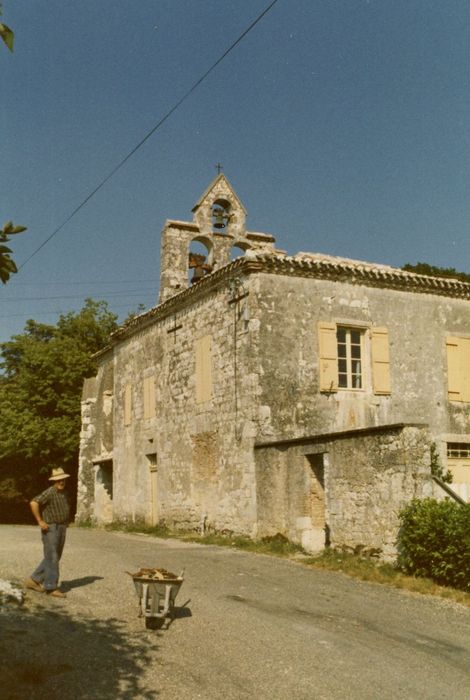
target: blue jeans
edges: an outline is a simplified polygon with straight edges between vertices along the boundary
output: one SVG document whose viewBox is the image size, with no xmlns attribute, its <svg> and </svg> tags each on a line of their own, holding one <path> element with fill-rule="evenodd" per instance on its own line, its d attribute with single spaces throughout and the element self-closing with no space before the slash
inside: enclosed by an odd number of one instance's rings
<svg viewBox="0 0 470 700">
<path fill-rule="evenodd" d="M 43 584 L 46 590 L 54 590 L 58 588 L 59 574 L 59 562 L 64 548 L 67 526 L 66 524 L 54 524 L 48 524 L 49 528 L 47 532 L 42 531 L 42 538 L 44 553 L 44 558 L 32 574 L 31 578 L 35 581 Z"/>
</svg>

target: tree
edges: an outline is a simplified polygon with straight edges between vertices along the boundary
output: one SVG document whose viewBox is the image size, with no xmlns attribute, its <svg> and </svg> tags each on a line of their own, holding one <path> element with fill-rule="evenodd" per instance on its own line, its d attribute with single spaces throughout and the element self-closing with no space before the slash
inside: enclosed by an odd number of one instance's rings
<svg viewBox="0 0 470 700">
<path fill-rule="evenodd" d="M 11 221 L 6 223 L 0 231 L 0 280 L 5 284 L 9 279 L 11 274 L 17 272 L 17 267 L 10 255 L 11 249 L 2 244 L 9 241 L 9 235 L 16 234 L 25 231 L 27 228 L 20 226 L 15 226 Z M 0 37 L 4 42 L 11 52 L 13 51 L 14 41 L 14 32 L 6 25 L 0 22 Z M 0 3 L 0 17 L 2 14 L 2 7 Z"/>
<path fill-rule="evenodd" d="M 14 41 L 14 32 L 5 24 L 0 22 L 0 37 L 4 42 L 8 49 L 13 53 Z M 2 14 L 2 6 L 0 3 L 0 17 Z"/>
<path fill-rule="evenodd" d="M 431 265 L 427 263 L 419 262 L 414 265 L 408 263 L 404 265 L 402 269 L 406 271 L 409 271 L 424 275 L 438 277 L 451 278 L 466 282 L 470 282 L 470 274 L 457 271 L 453 268 L 444 268 Z"/>
<path fill-rule="evenodd" d="M 28 501 L 33 491 L 44 483 L 44 476 L 51 468 L 61 466 L 73 476 L 70 482 L 72 490 L 76 484 L 80 426 L 80 399 L 84 377 L 96 374 L 96 363 L 92 355 L 106 345 L 110 333 L 117 328 L 116 316 L 109 311 L 106 302 L 87 299 L 81 312 L 61 315 L 56 326 L 28 320 L 24 333 L 13 336 L 10 341 L 0 344 L 1 363 L 0 391 L 0 499 L 5 498 L 5 488 L 13 498 L 14 491 Z"/>
<path fill-rule="evenodd" d="M 9 236 L 20 233 L 28 229 L 22 226 L 15 226 L 11 221 L 6 223 L 2 229 L 0 229 L 0 281 L 5 284 L 9 279 L 11 274 L 17 272 L 17 267 L 14 261 L 10 256 L 11 250 L 8 246 L 4 245 L 4 243 L 9 242 Z"/>
</svg>

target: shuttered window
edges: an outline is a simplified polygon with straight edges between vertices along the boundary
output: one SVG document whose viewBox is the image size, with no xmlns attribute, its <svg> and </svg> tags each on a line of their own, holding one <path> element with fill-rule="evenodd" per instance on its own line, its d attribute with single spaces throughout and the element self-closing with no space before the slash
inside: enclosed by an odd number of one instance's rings
<svg viewBox="0 0 470 700">
<path fill-rule="evenodd" d="M 384 328 L 375 327 L 371 329 L 371 352 L 372 366 L 373 390 L 375 394 L 386 395 L 391 394 L 390 366 L 388 330 Z"/>
<path fill-rule="evenodd" d="M 196 340 L 195 347 L 195 390 L 197 403 L 203 403 L 211 400 L 213 391 L 212 382 L 212 363 L 211 346 L 212 342 L 210 334 Z"/>
<path fill-rule="evenodd" d="M 338 387 L 348 389 L 363 389 L 363 338 L 364 332 L 360 329 L 338 326 L 336 331 L 337 341 L 338 371 Z"/>
<path fill-rule="evenodd" d="M 446 341 L 448 380 L 448 398 L 453 401 L 470 402 L 470 338 L 456 337 L 447 337 Z"/>
<path fill-rule="evenodd" d="M 128 427 L 131 423 L 132 417 L 132 388 L 131 384 L 126 384 L 124 388 L 124 425 Z"/>
<path fill-rule="evenodd" d="M 320 322 L 318 324 L 319 352 L 319 369 L 320 391 L 325 392 L 335 392 L 338 388 L 338 365 L 337 348 L 336 323 Z"/>
<path fill-rule="evenodd" d="M 155 385 L 154 376 L 153 375 L 144 378 L 143 385 L 143 405 L 144 419 L 149 419 L 155 416 L 156 413 L 155 408 Z"/>
<path fill-rule="evenodd" d="M 370 344 L 368 340 L 365 329 L 340 325 L 330 322 L 318 322 L 320 392 L 335 392 L 339 389 L 352 390 L 371 388 L 376 395 L 387 395 L 391 393 L 390 363 L 389 348 L 389 337 L 387 328 L 375 327 L 370 329 Z M 370 363 L 368 356 L 370 348 Z M 371 370 L 366 370 L 370 364 Z"/>
</svg>

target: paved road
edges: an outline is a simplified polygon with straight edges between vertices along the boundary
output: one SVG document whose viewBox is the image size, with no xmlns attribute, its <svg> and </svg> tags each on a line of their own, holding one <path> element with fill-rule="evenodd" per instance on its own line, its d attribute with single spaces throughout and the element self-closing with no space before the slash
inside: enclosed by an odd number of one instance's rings
<svg viewBox="0 0 470 700">
<path fill-rule="evenodd" d="M 10 700 L 73 699 L 128 700 L 160 698 L 164 700 L 243 700 L 248 698 L 279 700 L 393 699 L 464 700 L 470 699 L 470 610 L 433 598 L 413 595 L 353 580 L 340 574 L 311 570 L 289 561 L 225 549 L 126 534 L 70 528 L 62 565 L 63 587 L 69 592 L 65 601 L 29 591 L 25 607 L 0 615 L 0 697 Z M 185 581 L 177 599 L 178 617 L 164 630 L 147 630 L 143 619 L 137 616 L 137 600 L 132 581 L 124 572 L 136 570 L 142 566 L 163 567 L 177 573 L 185 567 Z M 40 555 L 39 528 L 23 526 L 0 526 L 0 578 L 20 581 L 34 568 Z"/>
</svg>

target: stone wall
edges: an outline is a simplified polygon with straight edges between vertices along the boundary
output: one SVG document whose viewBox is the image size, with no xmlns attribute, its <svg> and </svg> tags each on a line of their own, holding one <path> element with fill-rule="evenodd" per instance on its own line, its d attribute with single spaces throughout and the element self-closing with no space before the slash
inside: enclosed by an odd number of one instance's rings
<svg viewBox="0 0 470 700">
<path fill-rule="evenodd" d="M 154 522 L 157 514 L 160 521 L 177 527 L 198 529 L 202 527 L 251 534 L 256 533 L 256 508 L 253 443 L 256 432 L 258 386 L 257 357 L 253 350 L 258 326 L 244 311 L 250 301 L 233 281 L 228 279 L 200 299 L 196 296 L 169 314 L 119 342 L 113 350 L 114 390 L 112 463 L 113 467 L 113 519 Z M 84 419 L 82 461 L 88 460 L 88 474 L 82 481 L 93 480 L 90 474 L 96 467 L 106 422 L 87 418 L 92 405 L 94 417 L 103 414 L 103 384 L 98 382 L 90 398 L 84 397 Z M 196 347 L 198 340 L 208 336 L 211 344 L 212 398 L 198 404 L 196 389 Z M 154 416 L 145 414 L 145 381 L 152 381 L 154 389 Z M 126 425 L 125 412 L 126 390 L 131 393 L 131 421 Z M 99 510 L 101 505 L 95 502 L 94 507 Z M 94 430 L 93 438 L 87 433 Z"/>
<path fill-rule="evenodd" d="M 290 275 L 258 274 L 253 284 L 252 314 L 258 319 L 261 390 L 259 414 L 260 438 L 291 438 L 400 422 L 423 422 L 429 425 L 435 441 L 444 447 L 446 440 L 456 439 L 470 442 L 470 404 L 449 402 L 447 392 L 446 335 L 468 334 L 470 327 L 470 303 L 466 300 L 351 283 Z M 331 321 L 341 325 L 358 327 L 368 331 L 376 326 L 388 329 L 390 355 L 391 391 L 389 395 L 377 395 L 372 389 L 370 348 L 366 347 L 363 365 L 365 385 L 362 391 L 340 390 L 329 394 L 320 392 L 318 325 L 319 321 Z M 366 334 L 366 345 L 371 343 Z M 445 465 L 445 448 L 442 455 Z"/>
<path fill-rule="evenodd" d="M 97 480 L 99 486 L 100 480 L 96 478 L 100 463 L 112 463 L 113 441 L 113 373 L 112 356 L 108 355 L 102 360 L 99 371 L 96 377 L 85 380 L 82 393 L 81 410 L 81 423 L 78 480 L 77 507 L 77 521 L 97 520 L 102 521 L 111 521 L 113 512 L 108 509 L 104 514 L 104 505 L 100 509 L 100 495 L 97 491 Z"/>
<path fill-rule="evenodd" d="M 384 427 L 282 443 L 258 445 L 256 449 L 256 469 L 259 536 L 269 536 L 279 532 L 311 551 L 322 549 L 326 544 L 354 551 L 373 550 L 385 559 L 393 558 L 396 551 L 395 545 L 399 524 L 398 514 L 402 507 L 413 498 L 431 496 L 433 488 L 430 470 L 430 435 L 427 427 L 410 425 Z M 323 469 L 324 502 L 318 488 L 318 475 L 313 472 L 321 465 Z M 319 527 L 319 516 L 324 504 L 323 525 Z"/>
</svg>

